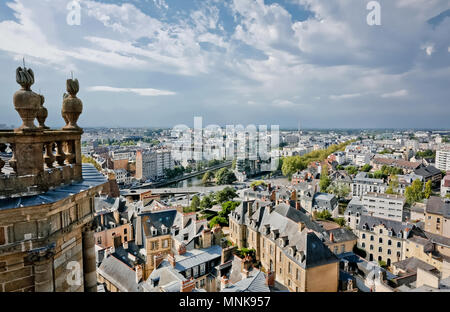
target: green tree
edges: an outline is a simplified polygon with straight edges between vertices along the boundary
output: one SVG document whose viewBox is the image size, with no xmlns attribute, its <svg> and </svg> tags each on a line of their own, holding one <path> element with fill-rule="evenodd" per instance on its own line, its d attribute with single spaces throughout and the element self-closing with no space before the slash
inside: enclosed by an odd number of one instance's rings
<svg viewBox="0 0 450 312">
<path fill-rule="evenodd" d="M 346 170 L 348 174 L 353 175 L 358 173 L 358 169 L 354 166 L 348 166 L 344 169 Z"/>
<path fill-rule="evenodd" d="M 222 210 L 218 213 L 219 217 L 223 217 L 228 219 L 229 215 L 236 207 L 240 205 L 240 202 L 228 201 L 222 204 Z"/>
<path fill-rule="evenodd" d="M 365 172 L 369 172 L 372 168 L 373 167 L 369 164 L 365 164 L 361 169 L 361 171 Z"/>
<path fill-rule="evenodd" d="M 237 194 L 235 189 L 231 187 L 226 187 L 222 190 L 217 192 L 216 191 L 215 198 L 218 203 L 223 203 L 231 200 L 237 197 Z"/>
<path fill-rule="evenodd" d="M 251 188 L 256 187 L 261 185 L 266 186 L 266 183 L 264 181 L 260 180 L 258 181 L 253 181 L 250 185 Z"/>
<path fill-rule="evenodd" d="M 430 180 L 426 182 L 425 187 L 424 193 L 424 197 L 428 199 L 432 194 L 432 181 Z"/>
<path fill-rule="evenodd" d="M 214 176 L 214 175 L 211 171 L 207 171 L 203 176 L 202 181 L 203 184 L 206 184 L 211 181 Z"/>
<path fill-rule="evenodd" d="M 392 175 L 390 179 L 389 186 L 386 191 L 386 194 L 398 194 L 398 186 L 399 188 L 398 176 L 394 174 L 395 175 Z"/>
<path fill-rule="evenodd" d="M 214 204 L 214 203 L 210 196 L 204 196 L 201 201 L 200 204 L 200 209 L 211 209 Z"/>
<path fill-rule="evenodd" d="M 200 205 L 200 200 L 198 196 L 196 195 L 194 195 L 191 200 L 191 204 L 190 207 L 192 210 L 193 211 L 197 211 L 199 209 Z"/>
<path fill-rule="evenodd" d="M 325 164 L 322 168 L 321 177 L 320 175 L 320 180 L 319 184 L 321 192 L 326 192 L 331 183 L 331 179 L 329 177 L 328 172 L 328 168 Z"/>
<path fill-rule="evenodd" d="M 216 180 L 216 183 L 219 185 L 224 185 L 231 184 L 237 180 L 237 179 L 235 175 L 232 171 L 227 168 L 223 168 L 219 170 L 218 170 L 215 176 Z"/>
<path fill-rule="evenodd" d="M 223 217 L 218 216 L 214 216 L 209 223 L 209 227 L 212 228 L 216 225 L 219 224 L 221 226 L 228 226 L 228 219 Z"/>
<path fill-rule="evenodd" d="M 320 212 L 316 211 L 315 214 L 315 218 L 321 220 L 332 220 L 332 216 L 330 212 L 326 209 Z"/>
<path fill-rule="evenodd" d="M 414 181 L 413 181 L 412 185 L 407 187 L 405 191 L 405 193 L 406 201 L 410 204 L 421 201 L 424 197 L 423 190 L 423 183 L 418 179 Z"/>
</svg>

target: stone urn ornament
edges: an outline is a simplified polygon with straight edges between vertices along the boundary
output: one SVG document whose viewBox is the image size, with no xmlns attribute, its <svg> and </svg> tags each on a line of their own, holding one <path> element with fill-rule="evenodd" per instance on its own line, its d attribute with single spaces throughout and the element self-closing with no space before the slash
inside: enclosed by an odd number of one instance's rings
<svg viewBox="0 0 450 312">
<path fill-rule="evenodd" d="M 79 83 L 77 79 L 67 79 L 66 88 L 68 93 L 64 93 L 63 100 L 62 112 L 62 116 L 66 123 L 66 125 L 61 129 L 66 130 L 82 130 L 77 124 L 78 119 L 83 109 L 83 104 L 81 100 L 76 96 L 79 91 Z"/>
<path fill-rule="evenodd" d="M 39 124 L 39 128 L 42 129 L 48 129 L 50 128 L 45 125 L 45 122 L 48 116 L 48 111 L 43 105 L 45 101 L 45 97 L 43 95 L 39 94 L 41 100 L 40 103 L 40 108 L 37 114 L 37 119 Z"/>
<path fill-rule="evenodd" d="M 27 69 L 24 63 L 24 67 L 18 67 L 16 70 L 16 80 L 19 85 L 23 88 L 19 90 L 14 94 L 13 100 L 16 111 L 18 112 L 23 122 L 22 126 L 14 130 L 16 131 L 37 130 L 34 121 L 36 118 L 41 106 L 41 99 L 39 95 L 32 91 L 30 87 L 35 83 L 33 70 L 31 69 Z"/>
</svg>

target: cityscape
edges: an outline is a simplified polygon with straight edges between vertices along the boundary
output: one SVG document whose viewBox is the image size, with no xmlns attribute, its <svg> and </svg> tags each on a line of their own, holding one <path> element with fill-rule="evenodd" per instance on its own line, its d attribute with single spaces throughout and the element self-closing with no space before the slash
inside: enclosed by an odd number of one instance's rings
<svg viewBox="0 0 450 312">
<path fill-rule="evenodd" d="M 361 42 L 353 43 L 365 56 L 351 61 L 333 59 L 341 52 L 331 51 L 325 57 L 313 43 L 329 48 L 324 28 L 335 27 L 338 41 L 345 24 L 337 21 L 332 9 L 345 10 L 347 0 L 333 4 L 309 0 L 288 1 L 244 0 L 182 4 L 177 1 L 74 1 L 52 0 L 43 4 L 61 13 L 65 27 L 92 27 L 92 33 L 84 39 L 111 51 L 102 53 L 78 44 L 77 30 L 58 30 L 74 39 L 70 54 L 54 41 L 42 41 L 46 48 L 39 48 L 31 37 L 49 29 L 37 25 L 31 12 L 45 10 L 29 0 L 10 0 L 0 6 L 0 62 L 8 70 L 1 70 L 0 139 L 0 292 L 36 292 L 169 293 L 178 295 L 177 307 L 214 308 L 215 302 L 202 292 L 225 297 L 224 306 L 274 307 L 269 300 L 279 293 L 382 293 L 450 292 L 450 117 L 448 84 L 450 80 L 450 9 L 449 2 L 363 1 L 361 20 L 369 30 L 357 30 L 377 40 L 376 27 L 384 27 L 385 34 L 403 36 L 405 45 L 417 42 L 409 37 L 417 31 L 424 43 L 409 61 L 391 59 L 369 64 L 388 50 L 366 48 Z M 391 30 L 391 9 L 418 13 L 410 18 L 426 23 L 427 32 L 420 28 Z M 172 50 L 186 49 L 193 31 L 194 42 L 210 42 L 193 56 Z M 283 30 L 300 38 L 301 59 L 288 57 L 294 47 Z M 100 25 L 107 28 L 104 36 L 120 35 L 122 45 L 97 37 Z M 160 56 L 151 44 L 163 41 L 172 55 Z M 242 70 L 243 58 L 248 66 L 245 79 L 224 69 Z M 236 39 L 246 43 L 246 55 L 238 56 Z M 245 302 L 229 293 L 254 293 Z M 265 49 L 266 60 L 250 49 Z M 232 39 L 224 34 L 237 22 Z M 198 103 L 197 93 L 205 93 L 205 102 Z M 199 24 L 192 26 L 186 21 L 187 15 Z M 345 51 L 350 40 L 335 48 Z M 130 86 L 141 78 L 144 82 L 137 88 Z M 230 82 L 223 90 L 216 85 L 222 82 Z M 157 17 L 145 10 L 159 9 Z M 355 92 L 340 84 L 353 84 Z M 393 41 L 393 51 L 403 52 Z M 221 56 L 224 62 L 220 67 L 215 63 Z M 214 74 L 220 82 L 207 81 Z M 136 64 L 144 68 L 131 73 Z M 9 42 L 15 36 L 24 42 Z M 364 76 L 369 69 L 375 77 Z M 310 77 L 299 78 L 298 71 Z M 167 39 L 162 36 L 168 26 Z"/>
</svg>

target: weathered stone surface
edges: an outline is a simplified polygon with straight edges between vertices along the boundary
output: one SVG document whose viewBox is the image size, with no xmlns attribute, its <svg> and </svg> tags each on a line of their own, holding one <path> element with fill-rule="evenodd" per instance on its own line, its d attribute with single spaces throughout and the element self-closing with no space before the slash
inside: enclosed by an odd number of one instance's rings
<svg viewBox="0 0 450 312">
<path fill-rule="evenodd" d="M 9 282 L 4 284 L 5 292 L 9 292 L 19 290 L 25 288 L 34 286 L 34 280 L 33 276 L 29 276 L 27 277 Z"/>
<path fill-rule="evenodd" d="M 0 273 L 0 283 L 4 283 L 29 276 L 33 275 L 32 274 L 32 270 L 31 267 L 24 267 L 24 268 L 16 270 Z"/>
</svg>

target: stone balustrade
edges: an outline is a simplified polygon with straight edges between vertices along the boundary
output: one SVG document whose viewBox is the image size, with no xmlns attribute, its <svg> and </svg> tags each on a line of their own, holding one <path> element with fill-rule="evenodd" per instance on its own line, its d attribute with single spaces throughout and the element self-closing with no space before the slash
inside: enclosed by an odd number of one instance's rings
<svg viewBox="0 0 450 312">
<path fill-rule="evenodd" d="M 52 188 L 82 180 L 81 138 L 82 130 L 49 130 L 41 129 L 39 130 L 18 132 L 18 131 L 0 130 L 0 155 L 4 155 L 0 160 L 0 198 L 31 195 L 44 192 Z"/>
</svg>

